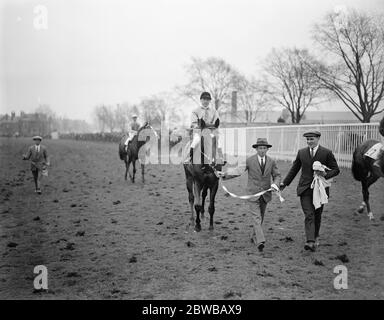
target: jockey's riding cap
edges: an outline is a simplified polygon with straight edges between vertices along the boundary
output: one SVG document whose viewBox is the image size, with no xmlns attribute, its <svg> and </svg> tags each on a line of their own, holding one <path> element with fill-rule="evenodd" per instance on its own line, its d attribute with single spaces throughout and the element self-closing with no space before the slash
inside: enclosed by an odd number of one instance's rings
<svg viewBox="0 0 384 320">
<path fill-rule="evenodd" d="M 253 146 L 251 147 L 256 148 L 259 146 L 265 146 L 269 148 L 270 148 L 273 146 L 269 144 L 266 138 L 258 138 L 256 144 L 251 145 Z"/>
<path fill-rule="evenodd" d="M 42 141 L 42 137 L 40 136 L 35 136 L 31 139 L 34 140 L 38 140 Z"/>
<path fill-rule="evenodd" d="M 314 131 L 316 130 L 312 131 L 309 131 L 304 133 L 303 136 L 306 137 L 320 137 L 321 135 L 322 134 L 318 131 Z"/>
<path fill-rule="evenodd" d="M 200 97 L 200 100 L 203 99 L 211 100 L 211 96 L 209 92 L 203 92 Z"/>
<path fill-rule="evenodd" d="M 134 115 L 133 113 L 132 118 L 137 118 L 138 117 L 135 113 Z"/>
</svg>

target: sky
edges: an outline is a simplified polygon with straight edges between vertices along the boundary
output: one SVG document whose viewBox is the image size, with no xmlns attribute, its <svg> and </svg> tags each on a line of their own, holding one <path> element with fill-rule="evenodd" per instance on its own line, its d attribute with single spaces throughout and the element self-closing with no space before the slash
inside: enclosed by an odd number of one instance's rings
<svg viewBox="0 0 384 320">
<path fill-rule="evenodd" d="M 314 48 L 310 32 L 313 24 L 320 21 L 327 12 L 334 11 L 336 7 L 344 6 L 370 12 L 384 12 L 384 0 L 217 0 L 64 0 L 0 0 L 0 114 L 13 111 L 33 112 L 39 104 L 48 104 L 58 115 L 91 121 L 94 106 L 102 103 L 113 104 L 124 102 L 137 103 L 143 98 L 157 93 L 173 91 L 175 86 L 184 84 L 187 80 L 185 66 L 191 61 L 191 57 L 220 57 L 248 76 L 257 76 L 258 66 L 272 48 L 296 46 Z M 45 12 L 47 19 L 46 26 L 40 18 Z M 192 107 L 187 104 L 180 109 L 187 110 Z"/>
</svg>

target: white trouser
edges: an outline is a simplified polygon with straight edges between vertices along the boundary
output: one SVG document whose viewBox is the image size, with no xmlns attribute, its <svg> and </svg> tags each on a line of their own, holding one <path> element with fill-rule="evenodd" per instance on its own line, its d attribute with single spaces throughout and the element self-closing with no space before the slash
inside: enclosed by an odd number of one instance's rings
<svg viewBox="0 0 384 320">
<path fill-rule="evenodd" d="M 195 148 L 199 143 L 201 138 L 200 137 L 199 133 L 196 133 L 196 131 L 193 135 L 193 137 L 192 142 L 190 146 L 191 148 Z"/>
<path fill-rule="evenodd" d="M 126 141 L 125 140 L 125 145 L 127 146 L 129 142 L 130 141 L 131 141 L 136 134 L 136 131 L 132 131 L 128 132 L 128 137 Z"/>
</svg>

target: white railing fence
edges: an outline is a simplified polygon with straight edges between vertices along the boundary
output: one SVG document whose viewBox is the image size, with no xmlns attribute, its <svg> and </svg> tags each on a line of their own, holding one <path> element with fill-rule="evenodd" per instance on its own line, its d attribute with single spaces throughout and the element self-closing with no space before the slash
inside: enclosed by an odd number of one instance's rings
<svg viewBox="0 0 384 320">
<path fill-rule="evenodd" d="M 228 128 L 220 129 L 219 145 L 222 149 L 227 158 L 236 157 L 239 163 L 244 161 L 245 158 L 255 153 L 252 144 L 256 143 L 257 138 L 266 138 L 272 147 L 269 151 L 269 156 L 279 160 L 294 160 L 298 150 L 306 146 L 306 141 L 302 133 L 311 130 L 317 130 L 321 132 L 321 137 L 320 144 L 332 150 L 340 167 L 351 168 L 353 150 L 363 141 L 369 139 L 382 140 L 378 130 L 380 123 L 358 124 L 308 125 L 275 126 L 269 127 L 252 127 Z"/>
</svg>

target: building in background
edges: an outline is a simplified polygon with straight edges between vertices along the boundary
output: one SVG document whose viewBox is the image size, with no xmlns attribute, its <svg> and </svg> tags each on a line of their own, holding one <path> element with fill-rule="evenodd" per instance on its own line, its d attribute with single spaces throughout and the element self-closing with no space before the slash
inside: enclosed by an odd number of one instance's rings
<svg viewBox="0 0 384 320">
<path fill-rule="evenodd" d="M 20 112 L 20 116 L 16 116 L 15 112 L 12 112 L 11 115 L 6 114 L 6 115 L 0 117 L 0 136 L 5 136 L 9 137 L 14 136 L 29 136 L 40 135 L 44 137 L 48 137 L 52 129 L 52 119 L 43 114 L 35 113 L 31 114 L 27 114 L 23 112 Z"/>
<path fill-rule="evenodd" d="M 0 115 L 0 136 L 10 137 L 15 136 L 24 136 L 28 137 L 36 135 L 39 135 L 43 137 L 51 137 L 52 132 L 55 132 L 55 136 L 61 133 L 82 133 L 95 131 L 95 129 L 84 120 L 76 120 L 64 118 L 59 118 L 47 116 L 46 114 L 40 113 L 35 113 L 27 114 L 21 111 L 19 116 L 16 116 L 15 111 L 10 114 Z"/>
</svg>

